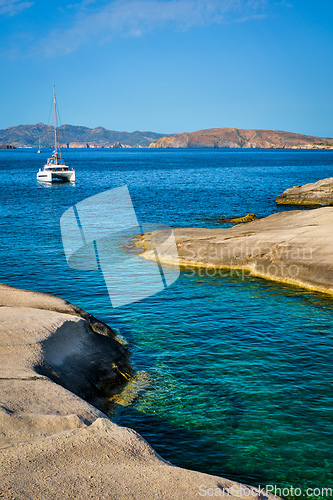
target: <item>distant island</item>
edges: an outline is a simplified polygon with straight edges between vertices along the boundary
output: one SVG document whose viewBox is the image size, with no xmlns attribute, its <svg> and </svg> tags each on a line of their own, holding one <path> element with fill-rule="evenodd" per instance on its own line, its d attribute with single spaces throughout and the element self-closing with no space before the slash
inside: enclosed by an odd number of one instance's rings
<svg viewBox="0 0 333 500">
<path fill-rule="evenodd" d="M 154 141 L 165 135 L 152 132 L 143 132 L 137 131 L 129 133 L 109 130 L 102 127 L 92 128 L 81 126 L 64 125 L 59 128 L 59 136 L 62 147 L 67 148 L 113 148 L 130 147 L 135 148 L 148 147 Z M 0 146 L 11 146 L 17 148 L 48 148 L 53 147 L 54 139 L 54 127 L 50 125 L 46 125 L 41 123 L 33 125 L 21 125 L 8 128 L 4 130 L 0 130 Z"/>
<path fill-rule="evenodd" d="M 252 148 L 275 149 L 287 148 L 298 149 L 333 149 L 333 139 L 280 131 L 249 129 L 225 128 L 215 128 L 202 130 L 190 133 L 184 133 L 163 137 L 155 140 L 149 147 L 152 148 Z"/>
<path fill-rule="evenodd" d="M 64 125 L 59 128 L 60 140 L 63 148 L 208 148 L 248 148 L 281 149 L 285 148 L 298 149 L 333 149 L 333 138 L 317 137 L 281 131 L 251 129 L 219 128 L 207 129 L 194 132 L 171 135 L 165 135 L 153 132 L 125 132 L 113 131 L 100 127 L 91 129 L 83 126 Z M 8 128 L 0 131 L 0 149 L 29 148 L 52 148 L 54 131 L 53 126 L 39 123 L 35 125 L 21 125 Z"/>
</svg>

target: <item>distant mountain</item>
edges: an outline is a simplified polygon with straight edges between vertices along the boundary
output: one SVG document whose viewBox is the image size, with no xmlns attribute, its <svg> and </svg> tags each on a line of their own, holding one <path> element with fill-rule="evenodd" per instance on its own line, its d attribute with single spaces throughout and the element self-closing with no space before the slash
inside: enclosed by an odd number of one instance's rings
<svg viewBox="0 0 333 500">
<path fill-rule="evenodd" d="M 142 132 L 136 131 L 131 133 L 114 131 L 99 127 L 93 129 L 81 126 L 64 125 L 59 128 L 59 138 L 63 147 L 78 148 L 142 147 L 159 148 L 296 148 L 314 148 L 333 149 L 333 139 L 280 131 L 250 129 L 220 128 L 208 129 L 190 133 L 184 133 L 168 136 L 152 132 Z M 40 148 L 52 148 L 54 143 L 54 126 L 39 123 L 35 125 L 22 125 L 0 130 L 0 147 L 38 147 L 40 142 Z"/>
<path fill-rule="evenodd" d="M 112 147 L 116 142 L 116 147 L 120 147 L 119 143 L 124 147 L 148 147 L 151 142 L 163 136 L 164 135 L 152 132 L 141 132 L 137 131 L 129 133 L 125 132 L 110 131 L 102 127 L 98 127 L 93 129 L 81 126 L 64 125 L 59 128 L 59 134 L 60 142 L 66 147 Z M 39 123 L 35 125 L 22 125 L 8 128 L 4 130 L 0 130 L 0 145 L 10 145 L 16 147 L 32 147 L 37 148 L 40 140 L 40 148 L 49 148 L 53 147 L 54 141 L 54 127 L 52 126 Z"/>
<path fill-rule="evenodd" d="M 190 133 L 184 133 L 163 137 L 156 140 L 148 147 L 153 148 L 297 148 L 310 148 L 314 147 L 323 148 L 333 148 L 333 139 L 312 136 L 280 131 L 249 129 L 223 128 L 217 128 L 213 129 L 208 129 Z"/>
</svg>

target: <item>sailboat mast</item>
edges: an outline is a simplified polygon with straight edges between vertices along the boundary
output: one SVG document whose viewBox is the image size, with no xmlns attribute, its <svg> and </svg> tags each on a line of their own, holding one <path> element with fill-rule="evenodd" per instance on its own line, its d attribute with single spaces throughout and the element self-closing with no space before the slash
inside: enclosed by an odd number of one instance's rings
<svg viewBox="0 0 333 500">
<path fill-rule="evenodd" d="M 53 85 L 53 93 L 54 111 L 54 132 L 55 150 L 55 154 L 57 154 L 57 119 L 56 106 L 55 89 L 55 85 Z"/>
</svg>

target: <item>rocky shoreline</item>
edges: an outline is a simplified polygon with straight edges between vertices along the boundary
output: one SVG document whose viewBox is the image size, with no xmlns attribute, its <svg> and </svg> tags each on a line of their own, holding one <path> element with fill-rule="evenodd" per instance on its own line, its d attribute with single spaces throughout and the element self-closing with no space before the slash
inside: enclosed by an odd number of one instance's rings
<svg viewBox="0 0 333 500">
<path fill-rule="evenodd" d="M 140 435 L 133 430 L 116 425 L 100 410 L 92 404 L 97 396 L 108 394 L 109 389 L 126 380 L 131 374 L 128 352 L 118 341 L 112 329 L 92 316 L 62 299 L 49 295 L 0 285 L 0 371 L 1 397 L 0 414 L 0 499 L 62 499 L 99 500 L 104 498 L 145 500 L 166 499 L 189 499 L 212 495 L 233 498 L 273 499 L 278 498 L 229 480 L 175 467 L 161 458 Z"/>
<path fill-rule="evenodd" d="M 330 178 L 322 179 L 314 183 L 310 183 L 303 185 L 293 187 L 286 190 L 280 195 L 276 197 L 277 204 L 284 205 L 306 205 L 310 206 L 327 205 L 333 205 L 333 177 Z"/>
<path fill-rule="evenodd" d="M 276 213 L 265 218 L 237 225 L 227 229 L 181 228 L 173 230 L 179 256 L 175 260 L 174 253 L 162 242 L 166 239 L 162 231 L 145 234 L 145 248 L 141 248 L 143 257 L 150 260 L 155 260 L 155 248 L 159 248 L 158 259 L 167 264 L 206 269 L 209 275 L 217 275 L 222 269 L 233 269 L 238 276 L 250 275 L 333 295 L 333 207 L 325 207 L 312 210 L 292 211 Z"/>
</svg>

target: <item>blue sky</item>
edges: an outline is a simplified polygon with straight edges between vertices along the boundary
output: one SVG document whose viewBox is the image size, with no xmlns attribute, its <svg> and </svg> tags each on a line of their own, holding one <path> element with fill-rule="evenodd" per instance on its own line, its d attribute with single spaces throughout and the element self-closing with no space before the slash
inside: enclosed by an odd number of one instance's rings
<svg viewBox="0 0 333 500">
<path fill-rule="evenodd" d="M 62 123 L 92 127 L 102 126 L 114 130 L 149 130 L 164 133 L 173 133 L 217 127 L 258 128 L 290 131 L 333 138 L 333 99 L 332 94 L 333 72 L 333 0 L 87 0 L 73 2 L 61 0 L 0 0 L 0 59 L 1 68 L 0 91 L 0 128 L 31 123 L 48 122 L 53 83 L 55 84 Z"/>
</svg>

